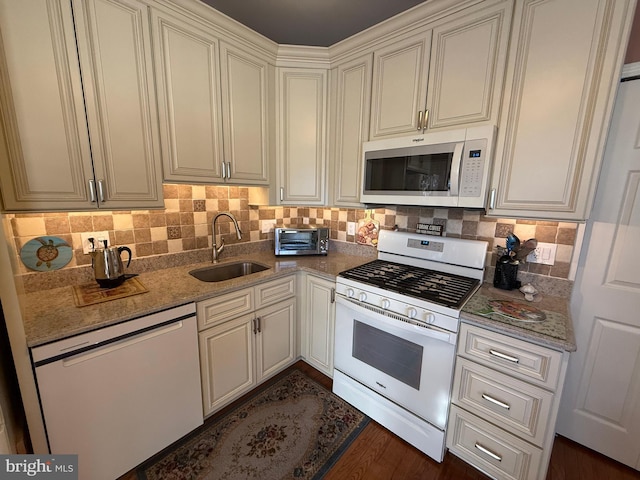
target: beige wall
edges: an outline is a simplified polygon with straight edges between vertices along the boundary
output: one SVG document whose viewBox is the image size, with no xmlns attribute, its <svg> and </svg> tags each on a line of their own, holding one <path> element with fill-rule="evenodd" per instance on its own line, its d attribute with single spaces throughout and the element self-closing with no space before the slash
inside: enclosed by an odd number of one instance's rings
<svg viewBox="0 0 640 480">
<path fill-rule="evenodd" d="M 640 2 L 636 8 L 630 39 L 627 50 L 625 61 L 626 64 L 631 63 L 640 62 Z"/>
</svg>

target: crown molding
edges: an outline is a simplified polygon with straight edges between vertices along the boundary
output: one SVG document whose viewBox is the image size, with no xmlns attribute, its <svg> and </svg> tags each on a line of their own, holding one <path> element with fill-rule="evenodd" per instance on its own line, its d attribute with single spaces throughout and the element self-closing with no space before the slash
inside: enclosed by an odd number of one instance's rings
<svg viewBox="0 0 640 480">
<path fill-rule="evenodd" d="M 329 48 L 325 47 L 290 45 L 282 44 L 278 46 L 276 65 L 278 67 L 294 67 L 317 68 L 330 68 L 331 62 Z"/>
<path fill-rule="evenodd" d="M 623 65 L 621 76 L 621 79 L 625 79 L 631 77 L 636 77 L 640 76 L 640 62 L 631 63 Z"/>
<path fill-rule="evenodd" d="M 373 49 L 377 45 L 388 41 L 393 38 L 423 27 L 454 13 L 482 2 L 484 0 L 432 0 L 420 4 L 406 11 L 392 17 L 329 47 L 331 62 L 337 62 L 354 55 Z"/>
<path fill-rule="evenodd" d="M 275 63 L 279 47 L 277 43 L 206 4 L 196 0 L 142 0 L 147 4 L 178 15 L 184 15 L 194 22 L 198 23 L 210 30 L 222 38 L 233 41 L 252 50 L 256 50 L 261 53 L 268 56 Z"/>
</svg>

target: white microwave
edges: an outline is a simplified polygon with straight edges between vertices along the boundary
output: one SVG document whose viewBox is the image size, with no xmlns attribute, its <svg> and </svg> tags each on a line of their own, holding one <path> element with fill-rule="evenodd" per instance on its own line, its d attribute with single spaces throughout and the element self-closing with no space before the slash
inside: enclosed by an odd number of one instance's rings
<svg viewBox="0 0 640 480">
<path fill-rule="evenodd" d="M 489 176 L 492 160 L 493 145 L 496 131 L 494 125 L 470 128 L 430 133 L 422 135 L 365 142 L 363 146 L 363 165 L 360 201 L 365 204 L 402 205 L 449 207 L 485 208 Z"/>
</svg>

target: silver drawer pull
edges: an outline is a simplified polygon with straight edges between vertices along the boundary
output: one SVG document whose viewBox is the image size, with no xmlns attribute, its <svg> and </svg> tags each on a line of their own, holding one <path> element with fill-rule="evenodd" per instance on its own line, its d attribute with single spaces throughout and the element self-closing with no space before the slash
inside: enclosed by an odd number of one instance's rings
<svg viewBox="0 0 640 480">
<path fill-rule="evenodd" d="M 483 399 L 507 410 L 509 410 L 510 409 L 510 405 L 494 398 L 488 395 L 483 393 L 481 396 Z"/>
<path fill-rule="evenodd" d="M 475 448 L 479 450 L 489 456 L 495 460 L 499 462 L 501 462 L 502 458 L 501 456 L 491 451 L 485 447 L 478 443 L 475 443 Z"/>
<path fill-rule="evenodd" d="M 515 363 L 519 363 L 519 358 L 508 355 L 492 349 L 490 349 L 489 352 L 492 355 L 505 360 Z"/>
</svg>

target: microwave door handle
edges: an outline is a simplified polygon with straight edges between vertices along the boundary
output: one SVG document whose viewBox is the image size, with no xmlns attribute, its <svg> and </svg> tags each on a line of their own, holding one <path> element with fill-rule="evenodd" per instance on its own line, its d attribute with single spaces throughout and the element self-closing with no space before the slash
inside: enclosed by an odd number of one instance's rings
<svg viewBox="0 0 640 480">
<path fill-rule="evenodd" d="M 464 147 L 464 143 L 460 142 L 455 145 L 453 154 L 451 171 L 450 182 L 450 195 L 455 196 L 459 195 L 459 187 L 460 171 Z"/>
</svg>

